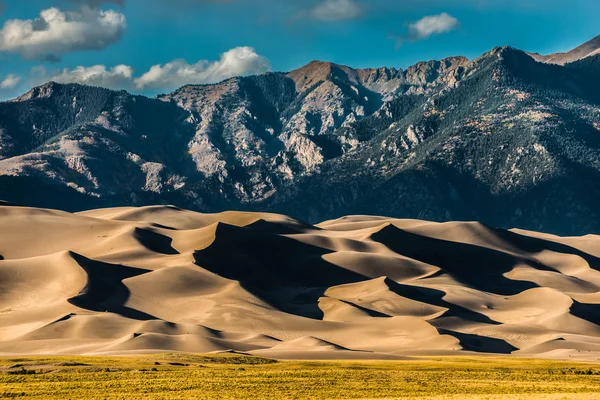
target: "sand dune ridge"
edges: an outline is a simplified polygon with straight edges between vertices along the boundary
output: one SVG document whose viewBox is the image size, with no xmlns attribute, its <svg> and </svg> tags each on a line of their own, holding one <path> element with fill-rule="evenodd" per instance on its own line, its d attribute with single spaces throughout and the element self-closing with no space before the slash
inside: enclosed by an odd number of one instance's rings
<svg viewBox="0 0 600 400">
<path fill-rule="evenodd" d="M 467 222 L 442 223 L 363 216 L 346 217 L 312 226 L 279 214 L 228 212 L 217 214 L 201 214 L 169 206 L 104 209 L 73 214 L 57 211 L 0 205 L 0 354 L 88 354 L 156 352 L 205 352 L 236 351 L 279 358 L 398 358 L 412 355 L 478 352 L 561 358 L 600 359 L 600 237 L 567 238 L 516 230 L 504 230 Z"/>
</svg>

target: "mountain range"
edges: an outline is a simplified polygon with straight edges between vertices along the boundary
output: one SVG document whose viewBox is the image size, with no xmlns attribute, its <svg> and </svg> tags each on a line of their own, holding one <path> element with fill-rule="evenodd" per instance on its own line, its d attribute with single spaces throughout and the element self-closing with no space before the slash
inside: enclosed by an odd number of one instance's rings
<svg viewBox="0 0 600 400">
<path fill-rule="evenodd" d="M 352 214 L 375 214 L 440 221 L 453 220 L 475 220 L 501 227 L 516 227 L 560 234 L 600 233 L 600 36 L 568 53 L 543 56 L 500 46 L 472 60 L 460 56 L 419 63 L 404 70 L 392 68 L 358 69 L 317 60 L 295 71 L 234 78 L 212 85 L 187 85 L 173 92 L 152 98 L 97 87 L 49 82 L 13 100 L 0 103 L 0 199 L 12 203 L 72 211 L 122 205 L 172 204 L 206 213 L 228 209 L 273 211 L 311 222 Z"/>
</svg>

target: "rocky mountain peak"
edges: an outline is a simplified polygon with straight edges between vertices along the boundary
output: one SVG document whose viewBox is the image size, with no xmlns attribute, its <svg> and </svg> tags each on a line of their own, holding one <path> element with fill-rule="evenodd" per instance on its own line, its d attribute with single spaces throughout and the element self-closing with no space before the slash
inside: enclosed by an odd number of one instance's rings
<svg viewBox="0 0 600 400">
<path fill-rule="evenodd" d="M 52 96 L 56 89 L 61 87 L 62 85 L 52 81 L 51 81 L 42 85 L 32 88 L 31 90 L 15 99 L 12 101 L 25 101 L 40 98 L 48 98 Z"/>
<path fill-rule="evenodd" d="M 287 76 L 295 82 L 297 91 L 301 93 L 312 87 L 320 82 L 330 80 L 333 74 L 333 70 L 338 66 L 330 62 L 317 61 L 313 61 L 302 67 L 288 73 Z"/>
<path fill-rule="evenodd" d="M 482 54 L 481 56 L 477 57 L 473 62 L 477 62 L 481 60 L 488 59 L 495 57 L 499 58 L 500 59 L 504 57 L 505 55 L 510 54 L 515 51 L 521 51 L 510 46 L 496 46 L 491 50 Z"/>
</svg>

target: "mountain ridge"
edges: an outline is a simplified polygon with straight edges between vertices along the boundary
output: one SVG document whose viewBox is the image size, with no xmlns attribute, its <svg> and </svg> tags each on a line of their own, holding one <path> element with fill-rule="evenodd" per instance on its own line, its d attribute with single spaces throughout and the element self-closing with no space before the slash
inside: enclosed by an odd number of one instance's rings
<svg viewBox="0 0 600 400">
<path fill-rule="evenodd" d="M 531 56 L 538 61 L 553 64 L 563 65 L 581 60 L 595 55 L 600 54 L 600 34 L 589 41 L 567 52 L 561 53 L 556 53 L 548 55 L 541 55 L 537 53 L 530 53 Z"/>
<path fill-rule="evenodd" d="M 213 85 L 188 85 L 153 99 L 120 91 L 70 84 L 46 83 L 9 102 L 0 103 L 0 196 L 5 200 L 57 208 L 64 204 L 80 204 L 79 209 L 126 204 L 172 203 L 204 212 L 232 208 L 283 212 L 312 222 L 358 212 L 435 220 L 469 219 L 497 225 L 572 234 L 600 231 L 600 223 L 594 223 L 600 194 L 592 189 L 599 180 L 600 84 L 592 57 L 562 66 L 536 62 L 529 54 L 510 47 L 498 47 L 471 61 L 462 56 L 418 63 L 404 70 L 392 68 L 357 69 L 317 60 L 293 71 L 232 78 Z"/>
</svg>

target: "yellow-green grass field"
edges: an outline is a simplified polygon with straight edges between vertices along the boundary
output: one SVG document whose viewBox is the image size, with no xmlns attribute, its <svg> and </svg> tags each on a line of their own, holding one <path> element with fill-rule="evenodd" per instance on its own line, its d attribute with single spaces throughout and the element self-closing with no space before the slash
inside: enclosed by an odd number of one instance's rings
<svg viewBox="0 0 600 400">
<path fill-rule="evenodd" d="M 493 357 L 437 357 L 403 361 L 279 361 L 236 355 L 213 355 L 203 356 L 168 354 L 159 355 L 95 357 L 24 357 L 0 358 L 0 398 L 78 399 L 85 398 L 122 399 L 396 399 L 600 399 L 600 364 Z"/>
</svg>

